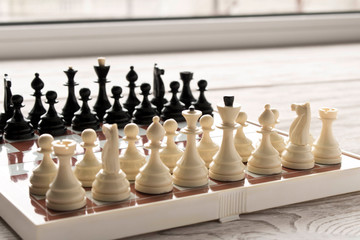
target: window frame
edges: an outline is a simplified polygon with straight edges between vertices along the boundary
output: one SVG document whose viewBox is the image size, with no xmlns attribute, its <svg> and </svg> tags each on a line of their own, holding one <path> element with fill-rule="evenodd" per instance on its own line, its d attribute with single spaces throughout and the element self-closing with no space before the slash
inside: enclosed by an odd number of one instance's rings
<svg viewBox="0 0 360 240">
<path fill-rule="evenodd" d="M 35 58 L 49 58 L 82 56 L 128 54 L 163 52 L 215 50 L 247 48 L 277 47 L 303 45 L 349 43 L 360 41 L 360 13 L 312 14 L 269 16 L 256 16 L 216 18 L 205 18 L 133 21 L 103 21 L 42 24 L 6 25 L 0 26 L 0 60 Z"/>
</svg>

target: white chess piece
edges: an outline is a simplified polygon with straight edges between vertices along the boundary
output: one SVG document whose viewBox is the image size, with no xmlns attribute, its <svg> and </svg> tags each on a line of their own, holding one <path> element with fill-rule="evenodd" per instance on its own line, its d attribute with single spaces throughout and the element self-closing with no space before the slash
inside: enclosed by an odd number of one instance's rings
<svg viewBox="0 0 360 240">
<path fill-rule="evenodd" d="M 302 105 L 296 104 L 292 104 L 291 109 L 296 112 L 297 116 L 294 120 L 290 127 L 289 134 L 289 142 L 286 147 L 281 156 L 283 166 L 288 168 L 301 170 L 313 168 L 315 163 L 314 161 L 314 157 L 311 151 L 311 147 L 309 144 L 311 115 L 310 107 L 310 103 L 306 103 Z"/>
<path fill-rule="evenodd" d="M 74 171 L 75 175 L 82 184 L 83 187 L 91 187 L 96 175 L 100 170 L 102 165 L 100 161 L 98 160 L 94 154 L 93 149 L 93 148 L 97 146 L 95 143 L 97 137 L 96 132 L 92 129 L 86 129 L 82 132 L 81 136 L 83 141 L 81 144 L 82 147 L 85 148 L 85 153 L 82 160 L 76 163 L 75 169 Z"/>
<path fill-rule="evenodd" d="M 119 149 L 119 141 L 117 124 L 105 124 L 102 126 L 102 130 L 106 138 L 102 153 L 102 161 L 103 167 L 96 176 L 95 180 L 92 185 L 92 196 L 95 200 L 106 201 L 119 201 L 124 200 L 130 197 L 130 186 L 129 182 L 126 178 L 125 173 L 120 169 L 120 165 L 118 157 Z"/>
<path fill-rule="evenodd" d="M 219 152 L 215 156 L 213 162 L 210 164 L 209 173 L 210 178 L 221 181 L 235 181 L 242 180 L 245 176 L 244 170 L 245 168 L 241 157 L 236 150 L 234 142 L 234 138 L 233 134 L 234 130 L 238 128 L 239 124 L 235 123 L 235 119 L 240 111 L 240 105 L 233 105 L 234 97 L 224 96 L 224 105 L 219 105 L 217 106 L 222 122 L 221 124 L 217 125 L 218 128 L 223 130 L 223 136 L 222 141 Z"/>
<path fill-rule="evenodd" d="M 53 137 L 49 134 L 43 134 L 38 138 L 38 143 L 39 147 L 37 151 L 42 154 L 43 154 L 43 158 L 40 164 L 34 169 L 30 179 L 31 186 L 29 187 L 30 193 L 38 195 L 45 195 L 49 188 L 49 184 L 53 181 L 57 173 L 57 166 L 52 159 L 50 155 L 52 151 L 52 142 L 54 141 Z"/>
<path fill-rule="evenodd" d="M 270 135 L 271 144 L 272 144 L 274 148 L 278 151 L 280 156 L 281 156 L 281 154 L 285 149 L 286 145 L 284 139 L 278 132 L 274 131 L 272 131 Z M 275 128 L 275 125 L 280 122 L 278 121 L 279 115 L 279 111 L 276 109 L 271 109 L 271 110 L 273 113 L 275 118 L 275 122 L 273 126 L 271 127 Z"/>
<path fill-rule="evenodd" d="M 160 118 L 156 116 L 152 118 L 153 122 L 147 129 L 146 135 L 150 142 L 145 145 L 145 149 L 146 148 L 150 150 L 150 157 L 147 163 L 141 168 L 139 173 L 136 177 L 135 184 L 135 189 L 141 192 L 151 194 L 160 194 L 172 191 L 173 187 L 172 182 L 172 178 L 169 169 L 161 160 L 159 151 L 162 147 L 161 142 L 165 134 L 165 130 L 164 129 L 159 122 Z"/>
<path fill-rule="evenodd" d="M 334 136 L 332 130 L 332 125 L 333 121 L 337 118 L 337 114 L 338 110 L 335 108 L 328 108 L 324 107 L 319 109 L 319 117 L 322 121 L 322 125 L 321 132 L 318 138 L 313 145 L 312 151 L 314 155 L 315 162 L 322 164 L 336 164 L 341 163 L 341 156 L 342 152 L 337 141 Z"/>
<path fill-rule="evenodd" d="M 71 166 L 71 158 L 74 154 L 76 147 L 76 142 L 72 140 L 57 140 L 52 143 L 55 154 L 58 158 L 59 162 L 59 166 L 57 174 L 54 180 L 50 185 L 50 189 L 46 192 L 46 206 L 51 209 L 61 211 L 66 211 L 78 209 L 83 207 L 86 205 L 86 201 L 85 190 L 82 188 L 81 183 L 76 177 L 73 172 Z"/>
<path fill-rule="evenodd" d="M 166 142 L 166 147 L 160 151 L 160 157 L 164 164 L 169 168 L 171 173 L 172 173 L 177 161 L 180 159 L 183 154 L 183 150 L 179 149 L 174 140 L 174 137 L 179 133 L 175 130 L 177 130 L 178 126 L 177 122 L 173 119 L 169 119 L 164 122 L 163 126 L 165 130 L 165 136 L 167 137 Z"/>
<path fill-rule="evenodd" d="M 243 129 L 249 125 L 246 124 L 247 118 L 247 114 L 244 112 L 239 112 L 238 117 L 237 115 L 236 121 L 239 125 L 239 126 L 235 135 L 234 140 L 235 147 L 238 153 L 241 157 L 242 158 L 242 162 L 247 162 L 249 157 L 250 157 L 255 148 L 253 147 L 252 142 L 250 139 L 245 136 Z"/>
<path fill-rule="evenodd" d="M 173 180 L 175 185 L 186 187 L 195 187 L 202 186 L 208 184 L 208 170 L 196 147 L 196 135 L 201 133 L 200 128 L 196 127 L 197 120 L 198 120 L 202 113 L 201 111 L 197 110 L 192 106 L 187 110 L 182 111 L 182 114 L 186 120 L 187 126 L 181 129 L 181 132 L 187 135 L 187 141 L 185 151 L 183 155 L 178 162 L 177 162 L 173 172 Z"/>
<path fill-rule="evenodd" d="M 272 128 L 275 123 L 275 117 L 273 113 L 270 109 L 270 105 L 266 103 L 264 112 L 259 116 L 259 122 L 262 127 L 261 131 L 257 131 L 262 134 L 262 138 L 260 144 L 249 159 L 247 165 L 248 171 L 258 174 L 268 175 L 280 173 L 282 171 L 281 160 L 278 152 L 272 145 L 270 140 L 270 136 L 272 132 Z"/>
<path fill-rule="evenodd" d="M 128 180 L 135 180 L 136 175 L 139 173 L 139 169 L 146 163 L 146 159 L 145 155 L 138 150 L 136 146 L 136 141 L 137 141 L 141 138 L 137 135 L 139 134 L 139 129 L 137 125 L 133 123 L 130 123 L 125 126 L 124 131 L 125 136 L 123 140 L 128 142 L 128 146 L 127 147 L 122 153 L 119 158 L 120 164 L 120 168 L 124 171 L 126 175 Z"/>
<path fill-rule="evenodd" d="M 197 149 L 201 157 L 204 161 L 206 165 L 206 167 L 209 167 L 210 163 L 213 161 L 213 157 L 217 152 L 219 150 L 219 146 L 215 143 L 213 141 L 210 135 L 210 131 L 214 131 L 214 127 L 213 126 L 214 120 L 212 116 L 210 115 L 203 115 L 200 119 L 200 124 L 203 132 L 201 140 L 199 141 L 197 145 Z"/>
</svg>

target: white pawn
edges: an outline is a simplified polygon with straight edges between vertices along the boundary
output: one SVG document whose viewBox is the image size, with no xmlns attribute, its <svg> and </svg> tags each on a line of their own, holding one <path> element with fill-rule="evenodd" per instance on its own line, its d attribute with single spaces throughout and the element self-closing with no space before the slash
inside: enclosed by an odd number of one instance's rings
<svg viewBox="0 0 360 240">
<path fill-rule="evenodd" d="M 135 180 L 136 175 L 139 173 L 139 169 L 146 163 L 146 159 L 145 155 L 138 150 L 136 146 L 136 142 L 140 139 L 139 135 L 138 137 L 139 129 L 137 125 L 133 123 L 132 123 L 125 125 L 124 132 L 125 136 L 123 140 L 128 142 L 128 145 L 125 151 L 121 154 L 119 158 L 120 164 L 120 168 L 124 171 L 126 175 L 128 180 Z"/>
<path fill-rule="evenodd" d="M 324 108 L 319 108 L 319 117 L 322 122 L 322 127 L 320 135 L 313 145 L 312 151 L 314 155 L 314 159 L 316 163 L 325 164 L 336 164 L 341 163 L 341 156 L 342 152 L 337 141 L 334 136 L 332 130 L 332 125 L 333 121 L 337 118 L 337 114 L 338 110 L 335 108 Z"/>
<path fill-rule="evenodd" d="M 286 147 L 281 156 L 282 164 L 284 167 L 294 169 L 300 170 L 313 168 L 315 164 L 313 155 L 311 151 L 310 139 L 310 129 L 311 117 L 310 104 L 306 103 L 301 105 L 299 104 L 292 104 L 291 109 L 296 112 L 297 116 L 292 123 L 290 127 L 289 134 L 289 141 Z"/>
<path fill-rule="evenodd" d="M 102 126 L 102 130 L 106 138 L 102 153 L 102 161 L 103 167 L 96 176 L 95 180 L 92 185 L 92 196 L 95 200 L 106 201 L 119 201 L 124 200 L 130 197 L 130 184 L 126 177 L 125 173 L 120 169 L 120 165 L 118 157 L 119 147 L 119 141 L 117 124 L 105 124 Z"/>
<path fill-rule="evenodd" d="M 187 126 L 181 129 L 181 133 L 187 134 L 187 141 L 185 151 L 181 159 L 177 162 L 173 172 L 173 180 L 175 185 L 186 187 L 195 187 L 202 186 L 208 184 L 208 170 L 196 147 L 196 135 L 201 133 L 200 128 L 196 127 L 197 120 L 198 120 L 202 113 L 201 111 L 197 110 L 192 106 L 187 110 L 182 111 L 182 114 L 186 120 Z"/>
<path fill-rule="evenodd" d="M 161 142 L 165 134 L 165 130 L 164 129 L 159 122 L 160 118 L 156 116 L 152 118 L 153 122 L 147 129 L 146 135 L 150 142 L 145 145 L 145 149 L 146 148 L 150 150 L 150 157 L 147 163 L 141 168 L 139 173 L 136 177 L 135 184 L 135 189 L 141 192 L 151 194 L 160 194 L 172 191 L 173 187 L 172 182 L 172 178 L 168 167 L 161 161 L 159 151 L 162 147 Z"/>
<path fill-rule="evenodd" d="M 99 171 L 101 168 L 101 162 L 97 159 L 95 155 L 94 156 L 93 148 L 97 146 L 95 142 L 97 138 L 96 132 L 92 129 L 86 129 L 82 132 L 81 136 L 83 141 L 81 144 L 82 147 L 85 148 L 85 153 L 82 160 L 76 163 L 75 169 L 74 171 L 75 175 L 82 184 L 83 187 L 91 187 L 96 175 Z"/>
<path fill-rule="evenodd" d="M 46 192 L 46 206 L 51 209 L 59 211 L 68 211 L 78 209 L 83 207 L 86 205 L 86 201 L 85 190 L 82 188 L 81 183 L 76 177 L 73 172 L 71 166 L 71 158 L 74 154 L 76 147 L 76 142 L 72 140 L 57 140 L 52 143 L 55 154 L 59 160 L 59 166 L 57 174 L 54 180 L 50 185 L 50 189 Z"/>
<path fill-rule="evenodd" d="M 50 155 L 52 151 L 52 142 L 54 141 L 53 137 L 49 134 L 43 134 L 38 138 L 38 143 L 39 147 L 37 151 L 42 154 L 43 154 L 43 158 L 40 164 L 34 169 L 30 179 L 31 186 L 29 187 L 30 193 L 38 195 L 45 195 L 49 188 L 49 184 L 53 181 L 57 173 L 57 166 L 52 159 Z"/>
<path fill-rule="evenodd" d="M 200 124 L 203 132 L 201 140 L 199 141 L 197 145 L 197 149 L 201 157 L 204 161 L 206 165 L 208 169 L 210 164 L 213 160 L 213 157 L 217 152 L 219 150 L 219 146 L 215 143 L 212 140 L 210 136 L 210 132 L 215 130 L 213 126 L 214 120 L 212 116 L 210 115 L 203 115 L 200 119 Z"/>
<path fill-rule="evenodd" d="M 224 96 L 224 105 L 219 105 L 217 106 L 222 122 L 220 125 L 217 125 L 218 128 L 223 130 L 223 136 L 220 148 L 213 161 L 210 165 L 209 176 L 213 179 L 221 181 L 237 181 L 241 180 L 245 178 L 245 172 L 244 174 L 245 167 L 243 163 L 241 157 L 236 150 L 234 142 L 234 138 L 233 134 L 234 130 L 238 128 L 239 124 L 235 123 L 235 120 L 240 110 L 241 106 L 237 105 L 233 106 L 234 98 L 233 96 Z"/>
<path fill-rule="evenodd" d="M 278 152 L 272 145 L 270 139 L 270 135 L 272 132 L 272 128 L 275 123 L 275 117 L 273 113 L 270 109 L 270 105 L 266 103 L 264 112 L 259 116 L 259 122 L 262 127 L 261 131 L 258 132 L 262 134 L 262 138 L 260 144 L 257 149 L 253 152 L 252 156 L 249 158 L 247 166 L 249 171 L 257 174 L 261 174 L 268 175 L 280 173 L 282 171 L 281 160 Z"/>
<path fill-rule="evenodd" d="M 254 149 L 253 145 L 251 140 L 245 136 L 243 129 L 249 125 L 246 124 L 247 118 L 247 114 L 244 112 L 239 112 L 239 113 L 236 119 L 236 123 L 240 125 L 236 133 L 234 138 L 234 142 L 236 149 L 238 153 L 241 157 L 242 158 L 242 162 L 246 163 L 251 155 Z"/>
<path fill-rule="evenodd" d="M 173 119 L 169 119 L 164 122 L 163 126 L 165 130 L 165 136 L 167 137 L 166 142 L 166 147 L 160 151 L 160 157 L 164 164 L 169 168 L 171 173 L 172 173 L 177 161 L 180 159 L 183 154 L 183 150 L 179 149 L 174 140 L 174 137 L 179 133 L 175 130 L 177 130 L 178 126 L 177 122 Z"/>
<path fill-rule="evenodd" d="M 274 148 L 278 151 L 280 156 L 281 156 L 281 154 L 284 150 L 286 146 L 284 139 L 278 132 L 274 131 L 272 131 L 270 135 L 271 144 L 272 144 Z M 273 126 L 271 127 L 275 128 L 275 125 L 280 122 L 278 121 L 279 115 L 279 111 L 276 109 L 271 109 L 271 110 L 273 113 L 275 118 L 275 122 Z"/>
</svg>

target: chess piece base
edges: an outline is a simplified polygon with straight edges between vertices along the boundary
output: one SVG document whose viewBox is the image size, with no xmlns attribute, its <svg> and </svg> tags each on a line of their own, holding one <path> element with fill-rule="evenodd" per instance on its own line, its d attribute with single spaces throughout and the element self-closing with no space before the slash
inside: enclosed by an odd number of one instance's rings
<svg viewBox="0 0 360 240">
<path fill-rule="evenodd" d="M 268 150 L 267 152 L 259 151 L 260 149 L 254 152 L 252 156 L 248 159 L 247 167 L 248 171 L 249 171 L 256 174 L 267 175 L 277 174 L 281 172 L 282 171 L 281 160 L 279 155 L 275 148 L 273 148 L 273 153 L 271 154 Z"/>
<path fill-rule="evenodd" d="M 315 162 L 321 164 L 337 164 L 341 163 L 342 158 L 341 157 L 341 149 L 338 147 L 322 147 L 316 144 L 315 143 L 312 152 L 313 153 Z"/>
<path fill-rule="evenodd" d="M 208 171 L 204 164 L 203 166 L 196 168 L 181 166 L 181 168 L 180 169 L 177 165 L 172 172 L 174 172 L 173 177 L 173 181 L 176 185 L 184 187 L 198 187 L 203 186 L 208 184 Z"/>
<path fill-rule="evenodd" d="M 172 183 L 171 185 L 163 186 L 157 186 L 159 187 L 151 186 L 147 186 L 140 183 L 136 181 L 135 182 L 135 189 L 140 192 L 148 194 L 161 194 L 171 192 L 173 189 Z"/>
<path fill-rule="evenodd" d="M 176 162 L 180 159 L 183 154 L 184 153 L 180 150 L 176 149 L 173 150 L 178 152 L 171 152 L 171 148 L 169 151 L 163 151 L 160 153 L 160 157 L 162 161 L 169 169 L 172 174 L 173 172 L 173 171 L 176 166 Z"/>
<path fill-rule="evenodd" d="M 209 171 L 209 177 L 212 179 L 220 181 L 239 181 L 244 179 L 245 178 L 245 174 L 244 172 L 236 175 L 230 175 L 232 176 L 220 174 Z"/>
<path fill-rule="evenodd" d="M 212 149 L 204 149 L 198 148 L 199 153 L 201 157 L 204 161 L 207 168 L 209 168 L 210 164 L 213 160 L 213 156 L 218 152 L 219 148 L 218 146 L 217 146 Z"/>
<path fill-rule="evenodd" d="M 35 195 L 44 196 L 48 190 L 50 188 L 48 187 L 38 187 L 31 185 L 29 188 L 30 193 Z"/>
<path fill-rule="evenodd" d="M 284 167 L 292 169 L 301 170 L 309 169 L 313 168 L 315 163 L 314 160 L 313 154 L 311 152 L 311 147 L 308 145 L 302 146 L 293 144 L 290 142 L 282 154 L 281 160 L 283 167 Z"/>
<path fill-rule="evenodd" d="M 329 165 L 333 164 L 337 164 L 341 163 L 342 158 L 341 157 L 337 158 L 331 159 L 326 158 L 314 157 L 315 162 L 321 164 L 325 164 L 325 165 L 329 164 Z"/>
<path fill-rule="evenodd" d="M 95 200 L 104 201 L 120 201 L 128 199 L 130 196 L 130 184 L 122 170 L 121 169 L 118 173 L 112 174 L 107 173 L 102 170 L 100 170 L 96 177 L 95 181 L 93 182 L 92 189 L 92 196 Z"/>
<path fill-rule="evenodd" d="M 74 173 L 77 178 L 81 183 L 83 187 L 91 187 L 94 180 L 95 180 L 96 174 L 100 171 L 101 167 L 101 164 L 97 166 L 87 166 L 85 167 L 78 164 L 77 164 L 75 168 Z"/>
<path fill-rule="evenodd" d="M 143 157 L 140 155 L 135 159 L 129 159 L 129 158 L 126 160 L 125 161 L 123 157 L 120 157 L 120 165 L 121 169 L 125 172 L 126 176 L 127 179 L 132 181 L 135 180 L 136 176 L 139 172 L 139 170 L 146 162 L 145 157 Z"/>
<path fill-rule="evenodd" d="M 235 147 L 237 152 L 238 152 L 242 159 L 243 164 L 244 163 L 248 162 L 249 157 L 250 157 L 252 152 L 254 151 L 254 147 L 252 146 L 251 141 L 250 143 L 240 144 L 236 144 L 235 142 Z"/>
<path fill-rule="evenodd" d="M 52 189 L 48 189 L 50 190 L 46 193 L 46 206 L 50 209 L 56 210 L 59 211 L 69 211 L 79 209 L 85 206 L 86 204 L 85 190 L 83 188 L 75 187 L 71 189 L 66 189 L 66 193 L 61 189 L 56 190 Z"/>
<path fill-rule="evenodd" d="M 285 141 L 284 143 L 284 138 L 276 132 L 274 130 L 270 135 L 271 143 L 274 148 L 278 151 L 280 156 L 281 156 L 282 152 L 285 150 L 286 146 Z"/>
<path fill-rule="evenodd" d="M 52 135 L 53 136 L 60 136 L 65 134 L 66 132 L 66 127 L 61 127 L 59 128 L 49 128 L 43 129 L 45 128 L 39 128 L 39 132 L 40 134 L 44 134 L 47 133 Z"/>
<path fill-rule="evenodd" d="M 271 175 L 281 173 L 282 169 L 281 164 L 279 167 L 271 168 L 263 168 L 255 166 L 248 165 L 248 171 L 256 174 L 265 175 Z"/>
<path fill-rule="evenodd" d="M 32 127 L 29 122 L 25 121 L 23 122 L 14 124 L 9 122 L 6 125 L 4 131 L 4 135 L 5 139 L 10 140 L 23 140 L 30 139 L 34 137 L 34 131 Z"/>
<path fill-rule="evenodd" d="M 46 174 L 40 174 L 35 172 L 37 171 L 34 171 L 32 176 L 30 178 L 31 185 L 29 186 L 29 190 L 31 194 L 39 195 L 44 196 L 48 190 L 49 188 L 49 184 L 53 181 L 55 177 L 57 172 L 57 168 L 55 168 L 53 172 L 50 172 Z"/>
</svg>

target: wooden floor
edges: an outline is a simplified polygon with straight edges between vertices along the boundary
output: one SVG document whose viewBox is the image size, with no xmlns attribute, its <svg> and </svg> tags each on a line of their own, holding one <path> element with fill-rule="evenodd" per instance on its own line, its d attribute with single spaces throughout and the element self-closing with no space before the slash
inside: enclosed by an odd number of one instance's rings
<svg viewBox="0 0 360 240">
<path fill-rule="evenodd" d="M 108 94 L 113 84 L 123 87 L 125 97 L 127 93 L 125 76 L 132 64 L 139 75 L 138 83 L 147 82 L 152 83 L 152 70 L 154 63 L 165 70 L 164 80 L 167 90 L 170 82 L 179 79 L 179 71 L 194 71 L 194 79 L 191 85 L 197 98 L 196 82 L 201 79 L 209 80 L 207 98 L 214 106 L 222 100 L 223 95 L 235 95 L 235 101 L 241 103 L 243 111 L 247 112 L 250 120 L 256 121 L 265 104 L 269 103 L 280 111 L 280 124 L 276 127 L 287 132 L 295 113 L 290 111 L 290 103 L 310 101 L 312 108 L 312 119 L 311 132 L 315 138 L 319 135 L 321 123 L 317 116 L 317 109 L 324 106 L 339 108 L 338 120 L 334 124 L 334 134 L 344 150 L 360 154 L 360 44 L 244 50 L 157 54 L 122 56 L 108 56 L 107 63 L 112 66 L 109 75 Z M 224 224 L 211 222 L 144 235 L 139 239 L 302 239 L 352 239 L 360 236 L 360 192 L 333 197 L 240 216 L 241 220 Z M 30 84 L 35 72 L 39 72 L 45 84 L 44 93 L 48 90 L 57 90 L 60 102 L 56 108 L 60 110 L 67 94 L 67 89 L 61 85 L 67 80 L 63 72 L 69 65 L 79 70 L 75 80 L 81 84 L 76 88 L 89 87 L 95 99 L 97 92 L 96 77 L 92 66 L 97 64 L 96 57 L 88 58 L 54 59 L 0 62 L 0 74 L 8 73 L 13 79 L 13 93 L 23 94 L 25 99 L 24 116 L 33 105 L 32 90 Z M 17 239 L 2 220 L 0 224 L 0 239 Z"/>
</svg>

